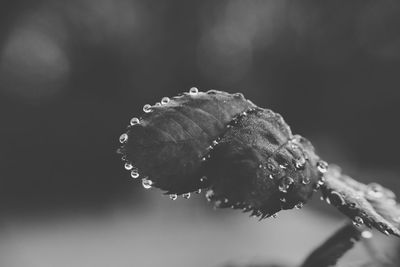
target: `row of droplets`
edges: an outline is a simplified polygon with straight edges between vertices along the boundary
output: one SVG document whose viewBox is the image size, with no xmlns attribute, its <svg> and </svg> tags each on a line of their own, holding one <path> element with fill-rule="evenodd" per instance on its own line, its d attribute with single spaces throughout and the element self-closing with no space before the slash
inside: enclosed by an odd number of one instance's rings
<svg viewBox="0 0 400 267">
<path fill-rule="evenodd" d="M 134 167 L 131 163 L 127 162 L 124 165 L 125 169 L 129 171 L 132 178 L 135 179 L 139 178 L 140 175 L 138 169 Z M 153 182 L 147 177 L 146 177 L 142 179 L 142 185 L 145 189 L 149 189 L 152 188 Z M 154 106 L 160 106 L 168 104 L 170 102 L 170 98 L 166 97 L 161 98 L 161 102 L 157 102 Z M 124 133 L 120 135 L 119 140 L 120 143 L 123 144 L 127 143 L 128 139 L 128 133 Z M 136 117 L 132 117 L 129 124 L 131 126 L 139 125 L 142 121 L 138 118 Z M 152 110 L 152 106 L 149 104 L 145 104 L 143 107 L 143 111 L 146 113 L 150 113 Z M 195 95 L 199 92 L 197 88 L 196 87 L 192 87 L 189 91 L 190 96 L 191 95 Z M 182 195 L 186 199 L 190 198 L 190 193 L 187 193 Z M 171 200 L 172 199 L 176 199 L 178 197 L 173 195 L 170 195 Z"/>
</svg>

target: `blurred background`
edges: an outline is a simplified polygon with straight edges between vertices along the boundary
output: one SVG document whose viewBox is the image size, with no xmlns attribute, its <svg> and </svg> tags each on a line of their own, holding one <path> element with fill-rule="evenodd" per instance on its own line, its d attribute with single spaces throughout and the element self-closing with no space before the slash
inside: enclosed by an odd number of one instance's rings
<svg viewBox="0 0 400 267">
<path fill-rule="evenodd" d="M 294 132 L 308 137 L 325 160 L 339 164 L 350 175 L 365 182 L 376 181 L 400 194 L 399 136 L 400 92 L 400 3 L 396 1 L 230 1 L 60 0 L 2 0 L 0 9 L 0 267 L 45 267 L 212 266 L 235 266 L 277 262 L 291 266 L 302 261 L 311 250 L 343 224 L 345 218 L 314 196 L 313 201 L 302 210 L 280 212 L 278 219 L 258 221 L 236 211 L 224 210 L 214 211 L 203 195 L 171 201 L 157 189 L 145 190 L 125 172 L 116 150 L 119 138 L 132 116 L 140 116 L 144 103 L 153 104 L 165 96 L 173 96 L 195 86 L 202 90 L 216 89 L 232 92 L 241 92 L 259 106 L 270 108 L 282 114 Z M 372 242 L 385 255 L 392 255 L 395 239 L 376 233 Z M 367 251 L 360 244 L 342 260 L 343 264 L 368 261 Z"/>
</svg>

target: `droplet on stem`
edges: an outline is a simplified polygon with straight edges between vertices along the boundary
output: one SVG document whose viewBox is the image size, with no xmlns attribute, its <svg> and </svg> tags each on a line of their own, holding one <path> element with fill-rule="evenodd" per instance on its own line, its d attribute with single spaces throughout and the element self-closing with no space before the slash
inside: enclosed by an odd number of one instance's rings
<svg viewBox="0 0 400 267">
<path fill-rule="evenodd" d="M 191 193 L 184 193 L 186 194 L 182 194 L 182 197 L 186 199 L 189 199 L 191 195 Z"/>
<path fill-rule="evenodd" d="M 176 200 L 177 198 L 177 194 L 170 194 L 169 197 L 171 200 Z"/>
</svg>

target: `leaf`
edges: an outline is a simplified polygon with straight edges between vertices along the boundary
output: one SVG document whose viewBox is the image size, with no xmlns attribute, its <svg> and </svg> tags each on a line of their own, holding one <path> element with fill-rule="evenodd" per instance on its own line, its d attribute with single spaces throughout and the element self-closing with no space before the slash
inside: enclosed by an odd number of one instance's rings
<svg viewBox="0 0 400 267">
<path fill-rule="evenodd" d="M 215 201 L 219 207 L 231 207 L 237 209 L 242 209 L 262 218 L 270 216 L 282 209 L 291 209 L 296 206 L 300 208 L 311 196 L 321 174 L 316 167 L 319 158 L 315 155 L 313 147 L 307 140 L 300 136 L 293 136 L 289 127 L 283 120 L 280 115 L 269 110 L 256 108 L 238 116 L 228 125 L 229 129 L 220 140 L 215 148 L 210 151 L 209 158 L 205 164 L 206 174 L 210 182 L 212 193 L 208 195 L 211 200 Z"/>
<path fill-rule="evenodd" d="M 325 177 L 326 181 L 321 188 L 324 197 L 340 211 L 352 219 L 356 225 L 360 225 L 364 224 L 369 227 L 373 227 L 387 235 L 392 234 L 400 237 L 400 230 L 398 229 L 400 225 L 400 205 L 396 203 L 395 196 L 393 192 L 375 183 L 366 185 L 356 181 L 350 177 L 342 174 L 339 167 L 332 165 Z"/>
<path fill-rule="evenodd" d="M 334 266 L 340 257 L 342 256 L 353 247 L 355 243 L 361 239 L 361 231 L 355 227 L 351 224 L 347 224 L 340 229 L 332 236 L 316 249 L 309 255 L 301 266 L 302 267 L 325 267 Z"/>
<path fill-rule="evenodd" d="M 120 138 L 122 145 L 119 152 L 123 154 L 127 169 L 131 170 L 132 177 L 137 178 L 140 173 L 141 178 L 150 177 L 144 181 L 146 187 L 154 186 L 167 191 L 167 193 L 180 194 L 195 191 L 206 186 L 202 179 L 201 171 L 202 159 L 215 139 L 226 131 L 227 124 L 238 114 L 256 106 L 244 98 L 242 94 L 231 94 L 213 90 L 203 93 L 192 88 L 190 92 L 171 99 L 163 98 L 162 102 L 153 106 L 146 105 L 144 109 L 145 113 L 140 119 L 135 118 L 131 119 L 132 124 Z"/>
</svg>

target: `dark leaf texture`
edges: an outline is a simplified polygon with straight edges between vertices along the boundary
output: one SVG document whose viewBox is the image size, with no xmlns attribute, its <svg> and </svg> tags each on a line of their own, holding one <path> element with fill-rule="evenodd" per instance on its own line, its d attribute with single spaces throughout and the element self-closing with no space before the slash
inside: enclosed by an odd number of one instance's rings
<svg viewBox="0 0 400 267">
<path fill-rule="evenodd" d="M 325 176 L 326 181 L 321 188 L 324 197 L 340 211 L 352 219 L 355 225 L 365 225 L 369 227 L 374 227 L 386 235 L 393 234 L 400 237 L 399 225 L 400 227 L 400 207 L 395 198 L 395 194 L 391 191 L 375 183 L 367 185 L 361 183 L 342 173 L 339 167 L 331 165 L 328 172 Z"/>
<path fill-rule="evenodd" d="M 126 132 L 120 136 L 121 147 L 119 149 L 126 169 L 130 171 L 132 178 L 140 178 L 145 188 L 157 187 L 165 191 L 173 200 L 180 194 L 187 198 L 193 193 L 207 187 L 206 198 L 219 207 L 229 207 L 246 211 L 260 218 L 268 217 L 283 209 L 300 208 L 311 196 L 313 192 L 326 182 L 322 188 L 324 195 L 334 205 L 358 224 L 364 223 L 368 226 L 372 226 L 387 234 L 399 235 L 400 213 L 392 192 L 376 184 L 366 186 L 342 174 L 334 167 L 327 173 L 328 165 L 317 156 L 311 143 L 306 139 L 298 135 L 293 135 L 290 128 L 279 114 L 258 107 L 238 93 L 234 94 L 213 90 L 199 93 L 195 87 L 188 92 L 173 98 L 164 97 L 159 104 L 143 106 L 144 115 L 139 118 L 132 118 Z"/>
</svg>

